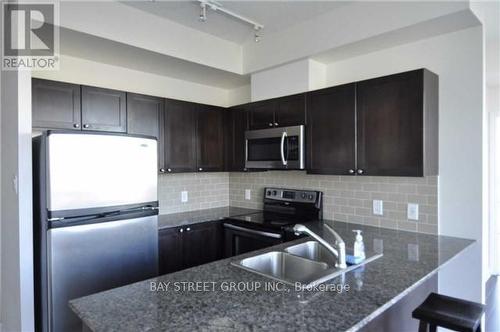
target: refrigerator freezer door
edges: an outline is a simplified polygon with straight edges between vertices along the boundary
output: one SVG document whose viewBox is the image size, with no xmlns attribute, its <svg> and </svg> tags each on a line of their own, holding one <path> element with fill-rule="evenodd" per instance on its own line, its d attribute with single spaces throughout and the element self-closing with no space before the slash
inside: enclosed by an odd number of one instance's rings
<svg viewBox="0 0 500 332">
<path fill-rule="evenodd" d="M 49 211 L 73 210 L 135 204 L 157 201 L 157 141 L 152 139 L 125 136 L 98 134 L 81 134 L 51 133 L 47 139 L 47 207 Z"/>
<path fill-rule="evenodd" d="M 68 306 L 68 301 L 77 298 L 149 278 L 157 275 L 158 249 L 157 215 L 147 217 L 86 225 L 51 229 L 48 232 L 49 300 L 49 319 L 52 332 L 69 331 L 82 331 L 81 322 Z"/>
</svg>

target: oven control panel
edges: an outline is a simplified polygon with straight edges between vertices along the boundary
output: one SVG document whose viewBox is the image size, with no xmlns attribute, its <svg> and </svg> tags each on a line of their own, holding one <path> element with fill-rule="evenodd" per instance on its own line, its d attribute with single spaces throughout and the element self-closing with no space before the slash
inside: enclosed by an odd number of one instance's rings
<svg viewBox="0 0 500 332">
<path fill-rule="evenodd" d="M 265 188 L 265 198 L 268 199 L 293 202 L 300 202 L 315 203 L 318 197 L 318 192 L 314 191 L 300 190 L 291 189 L 273 188 Z"/>
</svg>

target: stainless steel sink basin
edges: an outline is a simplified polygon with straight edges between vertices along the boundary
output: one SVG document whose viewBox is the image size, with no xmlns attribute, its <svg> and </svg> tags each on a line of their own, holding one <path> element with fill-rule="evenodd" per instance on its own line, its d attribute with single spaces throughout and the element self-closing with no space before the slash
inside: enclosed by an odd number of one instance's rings
<svg viewBox="0 0 500 332">
<path fill-rule="evenodd" d="M 291 284 L 298 282 L 302 284 L 304 283 L 308 283 L 324 273 L 329 267 L 326 263 L 309 260 L 283 252 L 275 251 L 271 252 L 233 262 L 233 264 L 245 269 L 262 275 L 268 277 Z"/>
<path fill-rule="evenodd" d="M 328 251 L 316 241 L 309 241 L 285 248 L 284 252 L 280 251 L 274 251 L 243 259 L 231 262 L 233 266 L 294 286 L 298 283 L 304 287 L 314 286 L 328 281 L 336 277 L 353 270 L 382 256 L 382 254 L 368 253 L 365 261 L 357 265 L 352 265 L 343 269 L 335 267 L 336 257 Z"/>
<path fill-rule="evenodd" d="M 335 266 L 337 259 L 334 255 L 316 241 L 310 241 L 303 243 L 299 244 L 286 248 L 285 251 L 293 255 L 320 262 L 324 262 L 330 266 Z"/>
</svg>

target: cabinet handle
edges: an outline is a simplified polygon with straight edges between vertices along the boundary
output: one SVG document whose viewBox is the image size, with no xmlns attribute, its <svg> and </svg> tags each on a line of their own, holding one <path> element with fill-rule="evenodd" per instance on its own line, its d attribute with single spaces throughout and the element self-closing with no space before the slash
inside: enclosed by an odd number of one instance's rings
<svg viewBox="0 0 500 332">
<path fill-rule="evenodd" d="M 178 232 L 183 233 L 184 229 L 182 228 L 178 230 L 180 231 Z"/>
<path fill-rule="evenodd" d="M 272 127 L 273 125 L 273 123 L 269 123 L 269 126 Z"/>
<path fill-rule="evenodd" d="M 168 168 L 167 171 L 170 172 L 173 170 L 170 168 Z"/>
<path fill-rule="evenodd" d="M 74 123 L 73 126 L 75 128 L 80 128 L 80 124 L 76 123 Z"/>
<path fill-rule="evenodd" d="M 280 124 L 276 122 L 275 121 L 274 126 L 278 126 Z"/>
<path fill-rule="evenodd" d="M 165 171 L 165 169 L 164 168 L 160 168 L 159 172 L 160 170 L 160 173 L 164 173 Z"/>
<path fill-rule="evenodd" d="M 91 126 L 89 124 L 85 124 L 84 123 L 83 128 L 88 128 Z"/>
<path fill-rule="evenodd" d="M 191 230 L 189 226 L 188 228 L 187 226 L 186 231 L 190 231 Z"/>
<path fill-rule="evenodd" d="M 349 169 L 348 173 L 349 171 L 349 174 L 354 174 L 355 173 L 354 169 Z"/>
<path fill-rule="evenodd" d="M 361 169 L 358 169 L 357 172 L 358 174 L 362 174 L 365 172 Z"/>
</svg>

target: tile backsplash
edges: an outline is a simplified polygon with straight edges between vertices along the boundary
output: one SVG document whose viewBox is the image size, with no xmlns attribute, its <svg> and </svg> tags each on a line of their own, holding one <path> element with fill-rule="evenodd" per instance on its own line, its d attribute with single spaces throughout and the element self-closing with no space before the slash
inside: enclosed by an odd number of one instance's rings
<svg viewBox="0 0 500 332">
<path fill-rule="evenodd" d="M 302 171 L 272 171 L 268 172 L 248 173 L 229 173 L 229 203 L 233 206 L 252 208 L 262 208 L 263 188 L 269 186 L 317 190 L 324 192 L 324 218 L 389 228 L 437 234 L 438 228 L 437 214 L 438 216 L 437 199 L 438 185 L 436 176 L 419 178 L 407 177 L 336 176 L 318 175 L 308 175 Z M 417 203 L 419 207 L 419 221 L 407 220 L 407 203 Z M 383 216 L 373 215 L 372 208 L 373 200 L 383 200 Z M 245 189 L 251 189 L 251 200 L 245 200 Z"/>
<path fill-rule="evenodd" d="M 251 173 L 192 173 L 159 175 L 159 190 L 160 213 L 164 214 L 227 206 L 232 206 L 261 209 L 262 205 L 264 187 L 269 186 L 317 190 L 324 192 L 324 218 L 389 228 L 434 234 L 438 233 L 438 206 L 437 202 L 438 180 L 436 176 L 419 178 L 409 177 L 334 176 L 322 175 L 308 175 L 303 171 L 271 171 Z M 419 221 L 407 220 L 407 203 L 417 203 L 419 207 Z M 377 216 L 372 213 L 372 205 L 374 199 L 383 201 L 383 216 Z M 181 203 L 181 193 L 188 190 L 188 202 Z M 250 200 L 245 199 L 245 189 L 251 189 Z"/>
<path fill-rule="evenodd" d="M 158 193 L 160 209 L 160 214 L 164 214 L 189 211 L 219 207 L 229 206 L 229 174 L 224 172 L 222 173 L 194 173 L 172 174 L 163 174 L 158 176 Z M 188 202 L 185 203 L 181 202 L 181 195 L 182 191 L 188 191 Z"/>
</svg>

